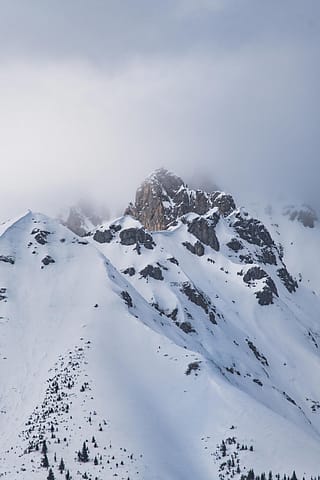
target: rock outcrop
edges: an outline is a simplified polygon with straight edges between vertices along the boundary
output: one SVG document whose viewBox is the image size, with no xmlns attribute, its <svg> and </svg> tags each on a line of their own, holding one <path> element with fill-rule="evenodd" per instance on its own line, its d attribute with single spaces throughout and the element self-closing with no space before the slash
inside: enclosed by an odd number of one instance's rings
<svg viewBox="0 0 320 480">
<path fill-rule="evenodd" d="M 280 295 L 282 285 L 289 293 L 294 293 L 299 285 L 287 270 L 280 247 L 275 242 L 266 226 L 259 220 L 250 216 L 243 208 L 237 208 L 232 196 L 218 191 L 209 193 L 201 190 L 190 189 L 181 178 L 162 168 L 150 175 L 137 190 L 134 204 L 130 204 L 125 213 L 132 216 L 143 225 L 139 228 L 133 227 L 121 230 L 119 240 L 122 245 L 135 246 L 136 253 L 141 254 L 141 246 L 150 249 L 157 248 L 152 236 L 152 231 L 165 230 L 181 223 L 180 235 L 184 232 L 184 239 L 180 242 L 189 252 L 199 257 L 221 253 L 232 259 L 235 265 L 241 265 L 238 275 L 242 276 L 244 284 L 251 289 L 259 304 L 264 306 L 273 304 Z M 197 289 L 185 282 L 181 291 L 194 303 L 199 306 L 209 315 L 211 322 L 215 323 L 215 314 L 207 300 Z M 157 267 L 148 264 L 139 274 L 146 278 L 151 277 L 157 280 L 163 279 L 159 262 Z M 315 220 L 309 209 L 304 216 L 295 212 L 290 213 L 290 219 L 297 219 L 311 227 Z M 100 232 L 96 241 L 109 240 L 108 232 Z M 135 273 L 128 269 L 124 272 L 130 276 Z M 209 256 L 206 260 L 215 263 Z M 220 271 L 229 272 L 220 266 Z"/>
<path fill-rule="evenodd" d="M 205 214 L 211 209 L 216 207 L 222 216 L 228 216 L 236 207 L 233 198 L 229 195 L 217 191 L 212 193 L 208 193 L 201 190 L 197 190 L 189 189 L 181 178 L 162 168 L 157 170 L 143 182 L 136 192 L 136 196 L 134 204 L 131 203 L 124 213 L 132 216 L 138 220 L 149 230 L 154 231 L 167 229 L 171 225 L 180 217 L 191 212 L 201 215 Z"/>
</svg>

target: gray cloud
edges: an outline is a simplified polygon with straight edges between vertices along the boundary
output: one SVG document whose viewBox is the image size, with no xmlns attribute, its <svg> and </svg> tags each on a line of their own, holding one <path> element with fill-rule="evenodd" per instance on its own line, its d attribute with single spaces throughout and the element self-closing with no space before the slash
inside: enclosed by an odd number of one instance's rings
<svg viewBox="0 0 320 480">
<path fill-rule="evenodd" d="M 308 42 L 312 38 L 319 38 L 319 4 L 317 0 L 270 0 L 266 2 L 258 2 L 253 0 L 164 0 L 157 2 L 146 0 L 121 0 L 76 0 L 61 1 L 42 0 L 1 0 L 0 33 L 0 49 L 3 55 L 20 55 L 59 58 L 84 58 L 102 63 L 120 63 L 135 56 L 179 54 L 192 51 L 216 51 L 236 49 L 259 42 L 274 42 L 283 41 Z"/>
<path fill-rule="evenodd" d="M 2 185 L 0 217 L 31 207 L 54 213 L 64 204 L 86 194 L 118 211 L 133 197 L 136 186 L 152 169 L 162 166 L 172 169 L 189 181 L 206 176 L 244 201 L 251 196 L 285 194 L 318 201 L 317 178 L 319 171 L 319 47 L 318 2 L 274 2 L 189 0 L 172 2 L 133 2 L 77 1 L 59 2 L 10 0 L 0 2 L 2 13 L 0 20 L 0 54 L 3 60 L 0 66 L 0 149 Z"/>
</svg>

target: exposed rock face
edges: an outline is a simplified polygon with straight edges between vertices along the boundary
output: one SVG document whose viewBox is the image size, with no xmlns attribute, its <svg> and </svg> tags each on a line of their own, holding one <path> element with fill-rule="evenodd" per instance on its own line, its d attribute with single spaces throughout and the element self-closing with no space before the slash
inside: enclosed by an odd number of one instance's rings
<svg viewBox="0 0 320 480">
<path fill-rule="evenodd" d="M 243 249 L 243 245 L 242 244 L 238 239 L 234 238 L 232 238 L 227 244 L 228 247 L 234 251 L 237 252 Z"/>
<path fill-rule="evenodd" d="M 243 277 L 244 283 L 251 288 L 260 305 L 271 305 L 279 294 L 277 289 L 279 278 L 290 294 L 296 291 L 297 283 L 288 272 L 280 249 L 276 244 L 265 225 L 259 220 L 250 216 L 244 209 L 238 209 L 231 195 L 216 191 L 211 193 L 189 189 L 182 179 L 164 169 L 159 169 L 146 179 L 136 192 L 135 204 L 130 204 L 125 213 L 134 217 L 148 230 L 154 231 L 167 229 L 180 221 L 185 226 L 180 229 L 188 235 L 181 244 L 193 254 L 201 257 L 209 253 L 209 247 L 216 252 L 224 252 L 227 246 L 227 255 L 235 261 L 247 267 L 237 273 Z M 128 228 L 120 231 L 119 237 L 121 245 L 136 245 L 136 252 L 140 254 L 142 245 L 149 249 L 156 248 L 152 235 L 143 228 Z M 181 291 L 194 303 L 203 309 L 212 323 L 215 323 L 215 311 L 209 300 L 190 284 L 185 282 Z M 151 277 L 158 280 L 162 280 L 162 266 L 158 263 L 159 267 L 148 266 L 139 272 L 145 278 Z M 309 209 L 303 213 L 289 212 L 293 221 L 296 217 L 309 227 L 316 220 Z M 178 261 L 172 257 L 169 261 L 178 265 Z M 125 274 L 132 275 L 131 271 L 127 270 Z M 214 264 L 215 260 L 206 258 Z M 194 240 L 188 234 L 194 236 Z"/>
<path fill-rule="evenodd" d="M 258 299 L 258 303 L 261 305 L 269 305 L 273 303 L 274 296 L 278 297 L 278 294 L 277 289 L 274 282 L 271 278 L 272 277 L 267 277 L 265 281 L 265 284 L 261 291 L 256 292 L 256 296 Z"/>
<path fill-rule="evenodd" d="M 128 228 L 120 232 L 120 241 L 122 245 L 135 245 L 133 244 L 142 245 L 148 249 L 152 249 L 154 244 L 152 236 L 143 229 L 141 228 Z"/>
<path fill-rule="evenodd" d="M 281 268 L 277 271 L 277 274 L 282 281 L 282 282 L 290 293 L 295 292 L 298 287 L 298 284 L 289 273 L 285 267 Z"/>
<path fill-rule="evenodd" d="M 215 231 L 215 227 L 216 223 L 204 218 L 200 217 L 193 220 L 188 227 L 188 231 L 193 234 L 196 238 L 205 244 L 217 251 L 219 250 L 219 242 L 216 235 Z"/>
<path fill-rule="evenodd" d="M 217 323 L 215 319 L 215 309 L 211 302 L 209 298 L 207 297 L 200 291 L 187 281 L 182 284 L 181 290 L 188 298 L 191 302 L 203 309 L 208 316 L 211 323 L 216 325 Z"/>
<path fill-rule="evenodd" d="M 249 283 L 255 280 L 259 280 L 268 277 L 268 274 L 262 269 L 258 267 L 252 267 L 248 269 L 243 278 L 243 281 L 247 283 Z"/>
<path fill-rule="evenodd" d="M 216 192 L 216 195 L 213 196 L 214 205 L 218 207 L 219 212 L 224 216 L 228 216 L 229 215 L 235 210 L 236 206 L 234 201 L 231 195 L 222 193 Z"/>
<path fill-rule="evenodd" d="M 170 173 L 163 169 L 160 169 L 144 181 L 136 193 L 136 197 L 134 205 L 130 204 L 125 213 L 131 215 L 136 218 L 149 230 L 159 230 L 166 229 L 170 223 L 174 220 L 171 203 L 172 199 L 176 198 L 180 188 L 184 186 L 183 181 L 178 177 Z"/>
<path fill-rule="evenodd" d="M 183 242 L 183 245 L 192 253 L 198 256 L 203 256 L 204 254 L 204 248 L 201 242 L 197 241 L 193 246 L 190 242 Z"/>
<path fill-rule="evenodd" d="M 248 340 L 246 340 L 250 349 L 254 354 L 257 359 L 258 360 L 260 361 L 262 365 L 268 367 L 269 365 L 267 358 L 262 354 L 261 354 L 257 348 L 253 343 L 253 342 L 247 339 Z"/>
<path fill-rule="evenodd" d="M 147 265 L 144 269 L 139 272 L 140 273 L 142 277 L 146 278 L 151 277 L 155 279 L 156 280 L 163 280 L 163 277 L 162 272 L 160 267 L 155 267 L 151 265 Z"/>
<path fill-rule="evenodd" d="M 97 230 L 95 233 L 93 237 L 94 240 L 100 243 L 110 243 L 113 238 L 113 235 L 110 229 L 108 230 L 103 230 L 105 231 Z"/>
<path fill-rule="evenodd" d="M 36 228 L 32 230 L 31 234 L 34 235 L 35 240 L 39 243 L 39 244 L 44 245 L 47 243 L 47 238 L 50 233 L 49 231 L 41 230 L 40 230 L 37 228 Z"/>
<path fill-rule="evenodd" d="M 274 296 L 278 297 L 278 292 L 275 284 L 271 277 L 262 269 L 259 267 L 252 267 L 248 269 L 243 278 L 243 281 L 249 285 L 253 286 L 257 285 L 256 281 L 262 281 L 262 286 L 261 290 L 254 292 L 257 298 L 260 305 L 269 305 L 273 303 Z"/>
<path fill-rule="evenodd" d="M 192 326 L 190 322 L 186 321 L 184 322 L 183 322 L 178 325 L 180 329 L 184 331 L 183 332 L 188 334 L 189 333 L 195 333 L 196 331 Z"/>
<path fill-rule="evenodd" d="M 236 215 L 237 219 L 233 225 L 240 237 L 250 243 L 261 247 L 266 246 L 272 247 L 274 243 L 270 234 L 266 228 L 259 220 L 252 218 L 245 218 L 239 214 Z"/>
<path fill-rule="evenodd" d="M 206 299 L 204 295 L 190 284 L 189 282 L 185 282 L 182 286 L 182 290 L 184 294 L 188 297 L 190 301 L 202 308 L 207 314 L 209 311 L 210 304 L 209 299 Z"/>
<path fill-rule="evenodd" d="M 167 229 L 171 225 L 181 216 L 191 212 L 197 213 L 199 215 L 204 215 L 212 208 L 217 207 L 220 214 L 227 217 L 236 207 L 234 201 L 231 196 L 220 192 L 207 193 L 203 191 L 189 189 L 182 179 L 164 169 L 159 169 L 144 181 L 137 191 L 136 196 L 135 203 L 129 205 L 125 212 L 138 220 L 148 229 L 152 231 Z"/>
</svg>

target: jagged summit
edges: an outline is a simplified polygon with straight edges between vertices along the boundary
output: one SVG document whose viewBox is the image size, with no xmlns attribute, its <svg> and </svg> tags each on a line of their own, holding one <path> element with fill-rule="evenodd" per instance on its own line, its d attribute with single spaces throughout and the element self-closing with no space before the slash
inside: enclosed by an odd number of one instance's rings
<svg viewBox="0 0 320 480">
<path fill-rule="evenodd" d="M 158 184 L 162 186 L 166 191 L 171 196 L 177 193 L 180 188 L 186 186 L 182 178 L 162 167 L 157 169 L 153 172 L 145 179 L 144 183 L 148 183 Z"/>
<path fill-rule="evenodd" d="M 229 215 L 236 207 L 234 200 L 231 196 L 219 191 L 208 193 L 199 189 L 190 189 L 181 178 L 163 168 L 156 170 L 146 178 L 137 191 L 134 204 L 130 204 L 124 213 L 132 216 L 138 220 L 149 230 L 154 231 L 167 229 L 171 225 L 181 216 L 191 212 L 203 215 L 213 208 L 216 207 L 223 216 Z"/>
</svg>

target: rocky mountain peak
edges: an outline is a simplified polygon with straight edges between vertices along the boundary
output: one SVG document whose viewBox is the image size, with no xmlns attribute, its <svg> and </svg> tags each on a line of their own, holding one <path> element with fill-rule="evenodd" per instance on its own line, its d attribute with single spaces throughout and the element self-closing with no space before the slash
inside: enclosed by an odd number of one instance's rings
<svg viewBox="0 0 320 480">
<path fill-rule="evenodd" d="M 231 196 L 218 191 L 212 193 L 208 193 L 199 189 L 190 189 L 181 178 L 161 167 L 146 178 L 136 192 L 135 203 L 130 203 L 125 213 L 137 219 L 148 229 L 152 231 L 167 229 L 171 225 L 181 216 L 191 212 L 203 215 L 216 206 L 221 214 L 227 217 L 236 207 L 235 202 Z"/>
<path fill-rule="evenodd" d="M 156 170 L 147 177 L 140 188 L 145 184 L 149 184 L 156 188 L 160 188 L 162 192 L 167 194 L 169 197 L 173 197 L 177 193 L 181 187 L 185 188 L 186 186 L 183 180 L 178 176 L 173 173 L 162 167 Z"/>
</svg>

